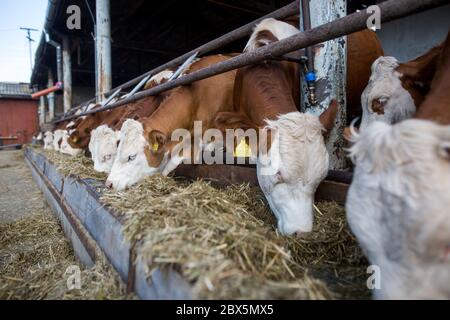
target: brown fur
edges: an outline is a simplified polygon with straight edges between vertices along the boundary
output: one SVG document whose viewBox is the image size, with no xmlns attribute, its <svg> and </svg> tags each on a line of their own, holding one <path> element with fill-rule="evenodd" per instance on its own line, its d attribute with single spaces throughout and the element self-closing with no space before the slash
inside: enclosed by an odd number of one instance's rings
<svg viewBox="0 0 450 320">
<path fill-rule="evenodd" d="M 233 88 L 236 71 L 231 71 L 195 82 L 189 85 L 176 88 L 171 91 L 158 108 L 150 117 L 142 121 L 144 128 L 144 134 L 151 147 L 156 141 L 158 144 L 158 151 L 145 149 L 145 152 L 149 165 L 153 167 L 158 166 L 166 152 L 172 150 L 176 143 L 169 142 L 171 134 L 175 129 L 184 128 L 192 131 L 193 127 L 194 121 L 202 121 L 203 131 L 213 126 L 213 117 L 217 112 L 224 111 L 231 111 L 233 103 Z M 230 59 L 230 55 L 214 55 L 201 58 L 200 60 L 192 64 L 189 72 L 193 72 L 201 69 L 213 64 Z"/>
<path fill-rule="evenodd" d="M 436 71 L 431 84 L 431 89 L 423 103 L 417 112 L 415 118 L 431 120 L 439 124 L 446 125 L 450 125 L 450 31 L 445 41 L 441 46 L 442 50 L 436 63 Z"/>
</svg>

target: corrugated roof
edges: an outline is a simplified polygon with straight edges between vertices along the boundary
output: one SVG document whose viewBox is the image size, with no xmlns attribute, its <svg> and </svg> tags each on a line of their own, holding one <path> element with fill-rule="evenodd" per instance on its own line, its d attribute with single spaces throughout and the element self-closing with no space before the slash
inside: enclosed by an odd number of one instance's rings
<svg viewBox="0 0 450 320">
<path fill-rule="evenodd" d="M 30 98 L 31 100 L 32 89 L 30 89 L 29 84 L 30 83 L 22 83 L 4 82 L 0 82 L 0 98 Z"/>
</svg>

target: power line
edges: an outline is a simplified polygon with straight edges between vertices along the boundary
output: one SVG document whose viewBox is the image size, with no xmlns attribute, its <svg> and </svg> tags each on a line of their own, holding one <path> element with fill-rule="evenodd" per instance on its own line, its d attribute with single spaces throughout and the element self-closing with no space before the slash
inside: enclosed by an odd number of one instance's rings
<svg viewBox="0 0 450 320">
<path fill-rule="evenodd" d="M 28 41 L 29 45 L 29 49 L 30 65 L 31 72 L 33 71 L 32 56 L 32 42 L 36 41 L 35 40 L 31 38 L 31 33 L 32 31 L 36 32 L 40 30 L 24 27 L 20 27 L 20 30 L 24 30 L 27 31 L 27 35 L 26 38 Z"/>
</svg>

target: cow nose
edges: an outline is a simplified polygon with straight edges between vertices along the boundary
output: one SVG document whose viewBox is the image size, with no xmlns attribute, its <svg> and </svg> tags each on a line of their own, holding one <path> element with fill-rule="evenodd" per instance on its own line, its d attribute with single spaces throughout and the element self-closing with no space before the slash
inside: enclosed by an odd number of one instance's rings
<svg viewBox="0 0 450 320">
<path fill-rule="evenodd" d="M 110 189 L 113 187 L 113 183 L 112 182 L 107 180 L 105 183 L 105 186 Z"/>
</svg>

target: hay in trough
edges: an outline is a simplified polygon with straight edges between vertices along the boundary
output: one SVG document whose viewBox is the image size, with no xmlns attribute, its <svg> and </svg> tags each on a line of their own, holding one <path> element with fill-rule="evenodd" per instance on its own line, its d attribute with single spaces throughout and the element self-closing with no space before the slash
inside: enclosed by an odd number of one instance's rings
<svg viewBox="0 0 450 320">
<path fill-rule="evenodd" d="M 365 263 L 360 250 L 347 228 L 343 208 L 334 203 L 318 203 L 314 232 L 302 238 L 284 237 L 277 233 L 274 216 L 268 209 L 261 191 L 246 184 L 231 186 L 222 190 L 215 189 L 208 182 L 198 181 L 188 184 L 169 177 L 155 176 L 124 192 L 107 191 L 100 200 L 122 213 L 125 219 L 125 235 L 132 240 L 140 240 L 140 253 L 144 255 L 148 264 L 148 275 L 156 268 L 165 270 L 171 268 L 179 272 L 192 284 L 194 295 L 201 298 L 302 299 L 352 298 L 367 297 L 364 277 Z"/>
<path fill-rule="evenodd" d="M 89 269 L 85 267 L 75 258 L 68 242 L 65 238 L 57 219 L 49 213 L 49 208 L 44 205 L 39 207 L 30 215 L 14 222 L 0 224 L 0 299 L 117 299 L 130 298 L 125 293 L 125 289 L 118 276 L 113 270 L 100 260 L 94 267 Z M 72 273 L 65 273 L 71 265 L 80 267 L 81 289 L 68 290 L 67 281 Z"/>
<path fill-rule="evenodd" d="M 82 154 L 75 156 L 66 155 L 56 151 L 52 150 L 45 150 L 42 148 L 36 148 L 35 151 L 42 154 L 55 165 L 56 169 L 62 174 L 66 176 L 73 176 L 80 179 L 90 178 L 105 181 L 107 177 L 105 173 L 98 172 L 93 169 L 93 162 L 91 158 L 86 157 Z"/>
<path fill-rule="evenodd" d="M 129 240 L 137 242 L 138 253 L 143 256 L 147 264 L 148 277 L 157 268 L 164 271 L 174 270 L 180 273 L 192 286 L 194 297 L 223 299 L 307 299 L 367 298 L 371 295 L 366 286 L 366 260 L 346 224 L 344 208 L 332 202 L 317 202 L 315 208 L 314 231 L 300 238 L 281 236 L 276 229 L 276 220 L 266 204 L 264 196 L 259 189 L 245 184 L 231 186 L 218 190 L 205 181 L 188 182 L 179 178 L 154 176 L 123 192 L 106 190 L 100 200 L 123 217 L 124 231 Z M 81 156 L 72 158 L 51 151 L 51 161 L 70 174 L 94 179 L 99 174 L 92 170 L 91 162 Z"/>
</svg>

